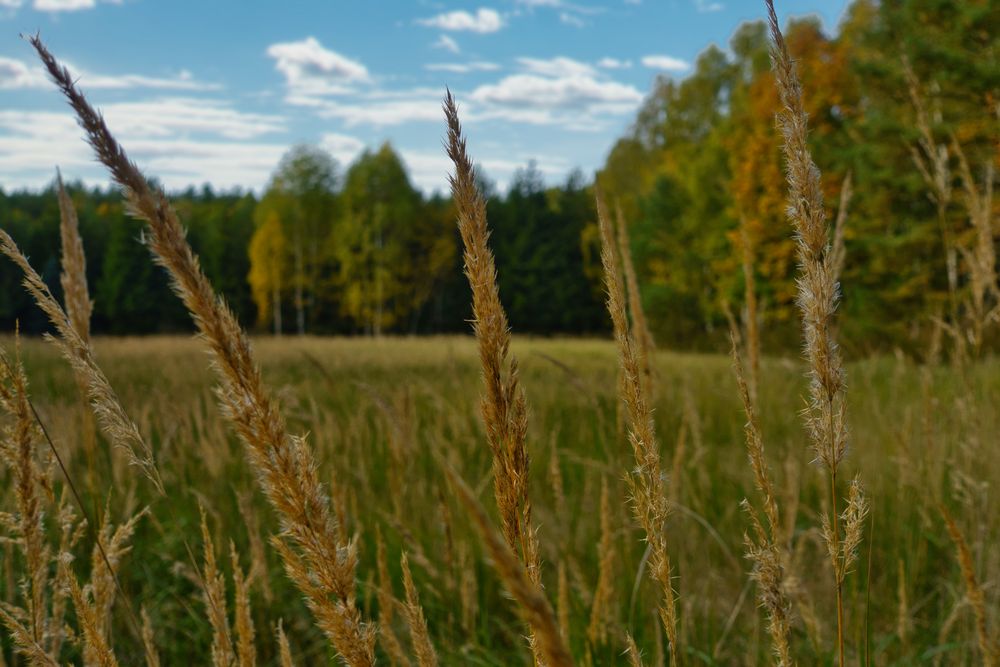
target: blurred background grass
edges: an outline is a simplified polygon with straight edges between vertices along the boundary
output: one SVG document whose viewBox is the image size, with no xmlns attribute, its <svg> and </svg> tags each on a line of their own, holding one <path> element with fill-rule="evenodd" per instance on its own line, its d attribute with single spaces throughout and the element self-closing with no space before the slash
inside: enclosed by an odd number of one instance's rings
<svg viewBox="0 0 1000 667">
<path fill-rule="evenodd" d="M 418 339 L 261 338 L 255 344 L 267 381 L 275 387 L 293 432 L 307 433 L 337 508 L 360 543 L 359 600 L 367 615 L 376 615 L 376 534 L 385 540 L 390 574 L 401 597 L 399 555 L 407 549 L 435 644 L 445 664 L 528 664 L 523 627 L 482 555 L 478 540 L 429 453 L 436 449 L 446 454 L 491 507 L 490 457 L 478 413 L 481 383 L 474 339 L 460 336 Z M 849 366 L 852 440 L 845 481 L 862 468 L 872 506 L 873 529 L 846 591 L 848 638 L 862 660 L 867 626 L 874 664 L 970 664 L 976 660 L 972 620 L 954 553 L 935 503 L 954 507 L 973 550 L 991 610 L 997 608 L 1000 520 L 988 503 L 988 490 L 1000 481 L 991 435 L 999 431 L 1000 368 L 993 359 L 962 369 L 916 365 L 905 358 L 885 355 Z M 115 522 L 150 504 L 119 574 L 127 597 L 150 614 L 165 665 L 209 653 L 210 629 L 183 540 L 200 554 L 198 502 L 204 504 L 223 568 L 229 573 L 227 542 L 234 541 L 244 569 L 250 567 L 254 542 L 277 532 L 276 520 L 257 490 L 239 446 L 216 411 L 204 349 L 196 339 L 173 337 L 96 339 L 97 355 L 113 386 L 154 447 L 169 495 L 169 508 L 102 438 L 92 465 L 82 451 L 83 410 L 70 370 L 49 345 L 32 338 L 21 343 L 33 400 L 85 498 L 92 518 L 106 502 Z M 573 650 L 594 664 L 624 664 L 624 631 L 629 628 L 652 665 L 657 657 L 656 592 L 639 573 L 645 547 L 625 500 L 623 477 L 633 458 L 617 427 L 617 361 L 613 344 L 598 339 L 514 339 L 530 407 L 531 491 L 549 598 L 557 599 L 559 567 L 565 568 Z M 660 352 L 655 356 L 660 388 L 655 413 L 674 511 L 668 530 L 680 598 L 682 642 L 690 664 L 756 664 L 766 660 L 769 642 L 753 594 L 742 542 L 747 523 L 738 503 L 754 493 L 742 435 L 743 417 L 728 357 Z M 760 385 L 762 425 L 792 548 L 795 651 L 804 663 L 825 664 L 832 658 L 832 587 L 818 525 L 828 496 L 800 425 L 804 388 L 803 366 L 794 358 L 765 358 Z M 282 618 L 300 665 L 327 662 L 329 649 L 269 545 L 263 545 L 268 577 L 252 583 L 252 604 L 262 664 L 275 661 L 274 625 Z M 602 480 L 610 485 L 615 555 L 610 633 L 607 645 L 587 645 L 586 632 L 598 569 L 599 505 Z M 143 653 L 118 601 L 112 635 L 124 664 L 141 664 Z M 4 543 L 0 599 L 13 599 L 21 566 L 16 548 Z M 81 551 L 77 568 L 86 569 L 86 553 Z M 397 635 L 407 637 L 399 613 Z"/>
</svg>

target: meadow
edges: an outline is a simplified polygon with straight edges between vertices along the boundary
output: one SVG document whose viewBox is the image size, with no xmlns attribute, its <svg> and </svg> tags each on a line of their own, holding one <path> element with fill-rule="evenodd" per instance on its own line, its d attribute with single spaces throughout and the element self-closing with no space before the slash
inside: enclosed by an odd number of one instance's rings
<svg viewBox="0 0 1000 667">
<path fill-rule="evenodd" d="M 360 544 L 358 601 L 366 617 L 377 617 L 381 585 L 400 598 L 399 556 L 407 550 L 435 646 L 444 664 L 521 665 L 529 660 L 515 609 L 483 557 L 483 548 L 429 452 L 444 451 L 486 502 L 490 493 L 490 456 L 478 410 L 480 377 L 475 342 L 471 337 L 369 340 L 285 337 L 254 340 L 267 382 L 276 390 L 292 430 L 308 434 L 321 469 Z M 107 501 L 115 524 L 148 506 L 119 569 L 124 594 L 149 615 L 163 665 L 210 653 L 212 633 L 182 537 L 201 555 L 199 504 L 204 507 L 226 579 L 230 579 L 229 542 L 235 543 L 241 569 L 254 569 L 249 595 L 261 664 L 275 664 L 275 626 L 282 620 L 298 665 L 326 662 L 328 646 L 265 540 L 279 529 L 274 515 L 254 488 L 254 473 L 214 407 L 212 380 L 199 340 L 166 338 L 97 339 L 95 352 L 119 396 L 157 451 L 168 498 L 157 498 L 119 453 L 100 445 L 90 466 L 78 435 L 93 425 L 78 398 L 72 372 L 51 346 L 33 339 L 20 343 L 33 401 L 95 516 Z M 860 661 L 867 628 L 872 664 L 972 664 L 978 661 L 973 624 L 954 551 L 936 504 L 945 501 L 962 523 L 984 582 L 1000 577 L 1000 518 L 988 507 L 988 489 L 1000 484 L 1000 468 L 989 452 L 999 421 L 1000 369 L 993 359 L 962 372 L 887 356 L 851 364 L 852 467 L 864 471 L 874 525 L 847 593 L 849 638 Z M 530 405 L 531 486 L 546 588 L 567 620 L 574 651 L 598 664 L 624 664 L 624 630 L 630 628 L 651 665 L 663 661 L 653 588 L 639 572 L 645 546 L 626 505 L 623 476 L 632 457 L 616 426 L 617 351 L 607 340 L 514 339 L 513 352 L 521 359 L 522 380 Z M 745 420 L 727 356 L 659 353 L 655 365 L 659 389 L 655 412 L 674 508 L 667 533 L 676 571 L 680 610 L 680 639 L 687 664 L 756 664 L 767 661 L 769 646 L 743 557 L 746 519 L 739 502 L 754 489 L 741 431 Z M 802 664 L 824 664 L 832 658 L 831 584 L 818 519 L 826 501 L 823 476 L 813 464 L 798 414 L 805 385 L 800 360 L 773 358 L 761 364 L 761 423 L 777 475 L 796 583 L 794 646 Z M 602 566 L 601 486 L 609 498 L 610 595 L 595 625 L 593 595 Z M 119 602 L 113 612 L 112 631 L 122 664 L 142 664 L 142 651 Z M 3 600 L 18 597 L 16 547 L 4 546 Z M 379 535 L 390 581 L 379 579 Z M 397 612 L 391 626 L 405 643 L 406 626 Z M 603 627 L 603 639 L 590 642 L 590 627 Z"/>
<path fill-rule="evenodd" d="M 6 231 L 0 231 L 0 250 L 23 272 L 24 286 L 53 326 L 46 340 L 8 338 L 0 367 L 0 405 L 4 413 L 3 574 L 0 589 L 4 663 L 93 665 L 210 663 L 217 666 L 272 664 L 510 665 L 877 664 L 996 664 L 1000 524 L 992 494 L 1000 474 L 994 455 L 1000 370 L 986 343 L 1000 311 L 989 187 L 982 202 L 965 168 L 975 242 L 967 254 L 968 283 L 950 320 L 936 318 L 929 350 L 845 359 L 837 345 L 845 240 L 842 215 L 829 222 L 819 170 L 812 158 L 802 88 L 772 5 L 767 2 L 792 241 L 798 265 L 796 303 L 802 326 L 802 354 L 762 356 L 751 252 L 744 255 L 745 306 L 741 325 L 730 312 L 732 355 L 658 352 L 644 313 L 624 215 L 595 189 L 603 275 L 613 339 L 513 338 L 501 297 L 484 196 L 451 92 L 443 99 L 452 192 L 471 296 L 473 336 L 354 339 L 299 337 L 252 338 L 206 276 L 166 195 L 139 170 L 73 80 L 36 35 L 29 40 L 146 231 L 144 241 L 199 330 L 195 338 L 92 338 L 84 252 L 71 199 L 60 187 L 62 304 Z"/>
</svg>

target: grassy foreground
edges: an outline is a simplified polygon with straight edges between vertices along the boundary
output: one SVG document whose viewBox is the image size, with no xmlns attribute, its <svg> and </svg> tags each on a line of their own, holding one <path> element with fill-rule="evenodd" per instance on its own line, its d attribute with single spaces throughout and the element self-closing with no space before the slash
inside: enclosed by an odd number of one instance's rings
<svg viewBox="0 0 1000 667">
<path fill-rule="evenodd" d="M 491 509 L 490 456 L 478 411 L 482 387 L 474 339 L 288 339 L 255 341 L 267 383 L 276 388 L 292 432 L 307 433 L 325 481 L 360 548 L 358 599 L 366 618 L 379 617 L 378 539 L 383 540 L 389 587 L 402 600 L 400 554 L 406 549 L 436 650 L 444 664 L 529 664 L 524 627 L 483 555 L 481 545 L 431 453 L 436 450 L 448 458 Z M 235 438 L 217 412 L 202 343 L 188 338 L 99 339 L 94 343 L 102 368 L 156 453 L 170 506 L 100 437 L 89 461 L 82 444 L 91 428 L 70 369 L 51 346 L 35 339 L 21 342 L 33 400 L 94 518 L 106 503 L 116 524 L 149 504 L 118 572 L 131 606 L 148 612 L 164 665 L 205 660 L 213 638 L 188 546 L 201 562 L 200 501 L 232 596 L 231 540 L 243 570 L 251 570 L 250 597 L 260 664 L 277 664 L 276 624 L 282 620 L 297 664 L 326 664 L 327 644 L 266 539 L 279 529 Z M 977 663 L 975 620 L 938 502 L 958 518 L 994 616 L 998 600 L 1000 523 L 993 489 L 1000 483 L 995 434 L 1000 432 L 1000 366 L 991 359 L 965 371 L 917 366 L 901 358 L 877 358 L 849 365 L 851 452 L 843 480 L 862 470 L 873 512 L 855 575 L 847 579 L 845 603 L 853 665 L 863 663 L 866 644 L 873 664 Z M 660 664 L 664 647 L 656 617 L 657 591 L 642 573 L 644 545 L 626 500 L 623 478 L 634 459 L 618 425 L 616 348 L 602 340 L 514 340 L 530 411 L 531 492 L 545 584 L 576 655 L 595 664 L 625 664 L 626 629 L 632 633 L 648 664 Z M 754 494 L 742 431 L 744 418 L 728 357 L 659 353 L 655 418 L 674 511 L 667 529 L 679 596 L 680 641 L 686 664 L 756 664 L 768 661 L 768 638 L 743 555 L 748 522 L 739 501 Z M 828 664 L 833 658 L 835 624 L 832 578 L 819 528 L 829 489 L 811 457 L 799 414 L 805 391 L 803 367 L 797 359 L 765 359 L 760 380 L 761 423 L 790 543 L 794 649 L 803 664 Z M 111 637 L 123 664 L 143 664 L 143 651 L 119 599 L 115 604 Z M 0 599 L 13 601 L 24 565 L 16 546 L 3 544 Z M 405 647 L 409 641 L 404 616 L 396 608 L 388 623 Z M 1 475 L 3 510 L 14 508 L 10 470 Z M 90 536 L 78 544 L 78 575 L 89 569 Z M 602 568 L 608 590 L 594 599 Z M 602 485 L 609 499 L 602 513 Z"/>
</svg>

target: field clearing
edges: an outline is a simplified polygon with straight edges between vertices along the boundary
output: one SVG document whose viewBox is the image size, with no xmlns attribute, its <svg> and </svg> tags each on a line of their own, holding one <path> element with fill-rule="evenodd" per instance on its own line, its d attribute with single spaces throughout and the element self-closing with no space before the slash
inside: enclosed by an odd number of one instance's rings
<svg viewBox="0 0 1000 667">
<path fill-rule="evenodd" d="M 478 412 L 482 381 L 473 337 L 339 339 L 285 337 L 254 340 L 266 380 L 279 397 L 292 432 L 308 433 L 324 482 L 332 485 L 334 505 L 360 543 L 359 603 L 366 618 L 378 616 L 377 535 L 381 535 L 396 596 L 402 597 L 399 556 L 407 550 L 435 646 L 444 664 L 529 664 L 522 627 L 431 452 L 447 457 L 491 508 L 490 454 Z M 183 541 L 201 556 L 198 503 L 203 503 L 223 571 L 230 572 L 228 541 L 234 542 L 243 570 L 262 557 L 267 575 L 252 577 L 251 601 L 261 664 L 275 664 L 274 626 L 282 619 L 299 665 L 321 662 L 330 650 L 272 549 L 259 543 L 277 530 L 277 521 L 257 489 L 240 445 L 216 410 L 204 347 L 196 338 L 97 338 L 96 355 L 123 403 L 153 445 L 170 503 L 154 498 L 149 484 L 99 437 L 92 461 L 81 446 L 88 424 L 70 369 L 51 346 L 36 339 L 21 341 L 30 394 L 93 513 L 106 502 L 116 523 L 149 504 L 119 573 L 131 605 L 147 609 L 165 665 L 208 653 L 212 635 Z M 1000 367 L 992 358 L 966 370 L 920 367 L 902 358 L 882 357 L 853 363 L 848 367 L 851 450 L 843 480 L 861 470 L 872 507 L 873 528 L 845 592 L 850 643 L 864 659 L 867 564 L 871 545 L 869 640 L 874 664 L 975 663 L 975 630 L 954 552 L 936 503 L 949 505 L 968 538 L 990 610 L 996 610 L 1000 575 L 1000 518 L 989 510 L 1000 475 L 991 435 L 1000 432 Z M 651 665 L 663 651 L 655 615 L 657 590 L 638 572 L 645 547 L 626 500 L 623 477 L 634 461 L 617 425 L 617 357 L 610 340 L 514 338 L 529 406 L 530 487 L 546 588 L 568 626 L 574 652 L 600 664 L 624 664 L 625 629 L 630 629 Z M 742 432 L 744 417 L 728 357 L 661 352 L 656 355 L 657 385 L 655 418 L 673 511 L 667 530 L 678 589 L 682 640 L 688 664 L 759 664 L 769 652 L 767 633 L 754 599 L 742 537 L 749 526 L 739 501 L 755 495 Z M 767 458 L 775 476 L 792 555 L 795 651 L 805 665 L 826 663 L 833 658 L 832 584 L 819 528 L 827 499 L 824 475 L 814 466 L 799 414 L 805 390 L 804 365 L 794 358 L 763 360 L 760 406 Z M 610 604 L 588 639 L 600 559 L 602 483 L 608 486 L 613 571 Z M 142 653 L 120 602 L 113 612 L 117 656 L 126 664 L 142 664 Z M 13 596 L 20 558 L 5 544 L 2 600 Z M 390 625 L 405 644 L 406 625 L 398 612 Z"/>
<path fill-rule="evenodd" d="M 593 109 L 642 95 L 610 80 L 633 61 L 516 58 L 524 71 L 460 96 L 475 105 L 470 116 L 447 86 L 442 103 L 450 196 L 423 198 L 390 144 L 362 153 L 340 179 L 329 138 L 287 151 L 261 199 L 240 190 L 216 202 L 210 186 L 172 198 L 116 138 L 118 112 L 103 113 L 78 86 L 83 77 L 49 50 L 38 31 L 26 38 L 116 187 L 113 196 L 66 189 L 59 170 L 49 195 L 1 195 L 0 253 L 11 259 L 0 314 L 0 568 L 0 667 L 211 664 L 215 667 L 514 665 L 545 667 L 740 665 L 1000 665 L 1000 516 L 997 511 L 1000 287 L 996 240 L 996 89 L 994 20 L 982 3 L 852 1 L 832 39 L 811 19 L 782 22 L 773 0 L 764 0 L 766 20 L 740 26 L 727 53 L 711 45 L 693 66 L 672 56 L 643 56 L 637 63 L 664 71 L 590 185 L 578 170 L 551 188 L 533 160 L 501 197 L 476 164 L 490 101 L 516 101 L 505 84 Z M 287 84 L 325 96 L 384 79 L 311 38 L 269 47 Z M 416 24 L 495 33 L 509 17 L 481 7 L 475 16 L 459 9 Z M 188 330 L 188 316 L 198 337 L 100 338 L 104 335 Z M 402 107 L 409 102 L 372 93 L 365 102 Z M 314 86 L 320 70 L 346 84 Z M 141 161 L 150 149 L 125 130 Z"/>
</svg>

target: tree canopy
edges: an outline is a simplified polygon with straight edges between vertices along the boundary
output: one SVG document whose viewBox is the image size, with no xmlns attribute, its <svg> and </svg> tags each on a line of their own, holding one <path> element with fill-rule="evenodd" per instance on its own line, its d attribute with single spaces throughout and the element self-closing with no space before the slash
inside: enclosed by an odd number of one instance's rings
<svg viewBox="0 0 1000 667">
<path fill-rule="evenodd" d="M 850 174 L 854 192 L 847 209 L 842 341 L 850 352 L 921 346 L 937 322 L 957 324 L 986 317 L 1000 290 L 982 279 L 995 252 L 996 201 L 990 196 L 1000 170 L 1000 14 L 994 0 L 854 0 L 833 34 L 813 19 L 794 19 L 784 32 L 803 84 L 812 142 L 831 216 L 839 213 L 842 185 Z M 685 79 L 658 77 L 626 133 L 611 148 L 595 179 L 609 203 L 623 211 L 648 320 L 659 341 L 673 347 L 725 347 L 728 313 L 740 311 L 744 297 L 743 258 L 751 258 L 767 349 L 785 352 L 798 344 L 794 244 L 785 214 L 786 192 L 775 119 L 779 103 L 770 67 L 764 22 L 749 22 L 734 32 L 727 49 L 708 47 Z M 400 155 L 386 142 L 342 166 L 318 146 L 296 145 L 282 158 L 263 194 L 189 189 L 173 197 L 207 272 L 243 320 L 271 332 L 367 334 L 467 331 L 470 308 L 452 202 L 440 194 L 428 196 L 413 186 Z M 606 331 L 592 182 L 577 170 L 560 185 L 547 184 L 534 164 L 527 164 L 501 194 L 482 175 L 502 298 L 516 333 L 581 334 Z M 94 332 L 129 333 L 186 330 L 190 325 L 142 243 L 140 226 L 125 215 L 117 193 L 70 188 L 79 216 L 95 299 Z M 52 187 L 40 193 L 0 191 L 0 217 L 58 295 L 58 204 Z M 17 286 L 17 271 L 0 265 L 0 320 L 29 332 L 44 330 L 46 321 Z"/>
</svg>

